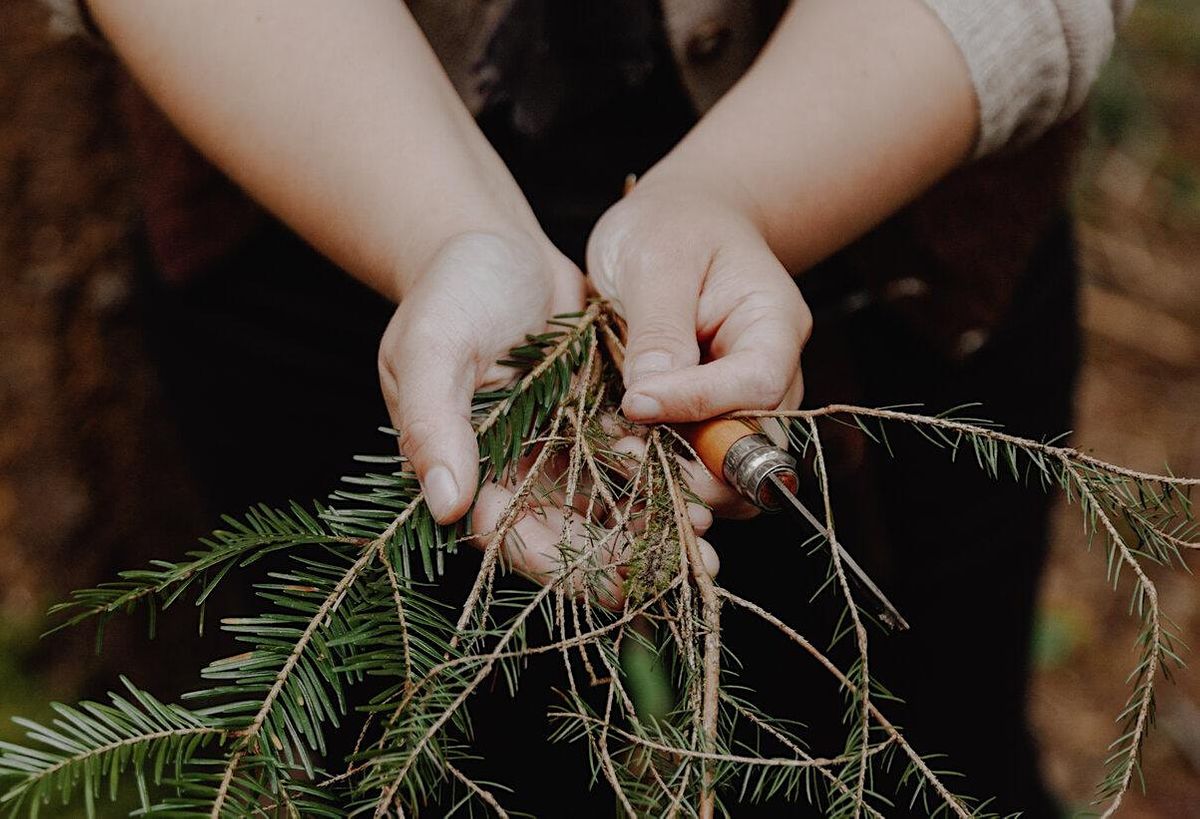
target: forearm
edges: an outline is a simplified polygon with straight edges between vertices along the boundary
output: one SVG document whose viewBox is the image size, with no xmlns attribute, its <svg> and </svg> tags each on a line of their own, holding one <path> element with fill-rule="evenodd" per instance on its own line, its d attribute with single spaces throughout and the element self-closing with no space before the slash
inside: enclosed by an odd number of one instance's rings
<svg viewBox="0 0 1200 819">
<path fill-rule="evenodd" d="M 98 24 L 144 88 L 200 149 L 256 198 L 337 263 L 392 299 L 402 295 L 408 277 L 423 267 L 447 237 L 471 231 L 534 230 L 537 224 L 514 181 L 475 125 L 403 3 L 392 0 L 359 0 L 351 4 L 309 0 L 91 0 L 90 5 Z"/>
<path fill-rule="evenodd" d="M 751 71 L 641 183 L 650 186 L 664 180 L 709 187 L 732 199 L 756 221 L 773 250 L 791 271 L 802 270 L 842 247 L 909 202 L 970 154 L 978 126 L 978 110 L 966 64 L 942 23 L 919 0 L 796 0 Z"/>
</svg>

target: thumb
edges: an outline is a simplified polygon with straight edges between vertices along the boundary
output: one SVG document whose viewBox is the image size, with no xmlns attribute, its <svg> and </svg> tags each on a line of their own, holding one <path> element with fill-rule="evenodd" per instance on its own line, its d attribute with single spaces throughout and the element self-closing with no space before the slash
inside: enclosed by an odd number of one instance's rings
<svg viewBox="0 0 1200 819">
<path fill-rule="evenodd" d="M 661 417 L 663 408 L 657 398 L 640 388 L 656 379 L 660 375 L 696 365 L 700 357 L 696 334 L 696 317 L 699 294 L 699 281 L 670 276 L 665 266 L 658 272 L 625 271 L 623 278 L 629 284 L 621 294 L 628 328 L 625 359 L 624 380 L 626 391 L 622 406 L 627 417 L 634 421 Z"/>
<path fill-rule="evenodd" d="M 420 481 L 429 508 L 438 523 L 451 523 L 465 514 L 473 500 L 478 479 L 478 446 L 470 420 L 472 386 L 475 381 L 474 357 L 465 346 L 446 340 L 423 340 L 421 344 L 406 340 L 390 343 L 386 333 L 380 359 L 381 384 L 393 424 L 400 434 L 400 447 Z"/>
</svg>

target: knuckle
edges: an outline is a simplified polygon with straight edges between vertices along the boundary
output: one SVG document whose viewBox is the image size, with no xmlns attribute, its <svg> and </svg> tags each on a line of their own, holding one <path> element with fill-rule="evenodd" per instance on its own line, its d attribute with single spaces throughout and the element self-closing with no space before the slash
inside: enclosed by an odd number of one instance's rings
<svg viewBox="0 0 1200 819">
<path fill-rule="evenodd" d="M 402 410 L 400 414 L 399 444 L 401 451 L 409 458 L 415 461 L 423 461 L 431 441 L 437 433 L 439 425 L 434 419 L 420 416 L 406 419 Z"/>
<path fill-rule="evenodd" d="M 810 308 L 806 300 L 796 291 L 795 323 L 799 331 L 799 339 L 801 347 L 805 346 L 810 339 L 813 331 L 814 319 Z"/>
<path fill-rule="evenodd" d="M 635 299 L 649 288 L 661 289 L 664 279 L 699 282 L 698 275 L 710 250 L 695 241 L 694 232 L 678 230 L 663 222 L 664 216 L 659 209 L 648 210 L 646 204 L 627 198 L 614 205 L 600 219 L 589 238 L 587 250 L 587 269 L 598 291 L 610 298 Z"/>
<path fill-rule="evenodd" d="M 383 386 L 386 393 L 390 386 L 394 384 L 396 380 L 389 351 L 386 347 L 381 345 L 377 355 L 377 370 L 381 385 Z"/>
<path fill-rule="evenodd" d="M 811 336 L 813 325 L 813 317 L 810 307 L 799 289 L 789 282 L 785 290 L 754 305 L 754 317 L 756 321 L 767 321 L 781 328 L 802 348 Z"/>
<path fill-rule="evenodd" d="M 784 397 L 791 384 L 791 372 L 785 372 L 784 368 L 775 364 L 771 364 L 755 368 L 747 373 L 745 388 L 749 397 L 761 406 L 755 408 L 770 408 L 776 406 Z"/>
<path fill-rule="evenodd" d="M 787 410 L 791 410 L 799 408 L 803 401 L 805 393 L 805 387 L 802 371 L 798 371 L 792 386 L 789 388 L 789 392 L 782 403 L 781 408 Z"/>
<path fill-rule="evenodd" d="M 377 352 L 377 365 L 381 380 L 386 377 L 395 380 L 395 354 L 402 349 L 399 343 L 399 338 L 401 323 L 394 314 L 381 337 Z"/>
<path fill-rule="evenodd" d="M 666 412 L 690 419 L 704 419 L 711 418 L 719 414 L 719 404 L 707 390 L 697 389 L 688 394 L 677 397 L 675 401 L 663 401 Z"/>
<path fill-rule="evenodd" d="M 644 318 L 636 330 L 631 330 L 630 347 L 640 352 L 652 350 L 660 350 L 671 353 L 679 353 L 685 351 L 691 344 L 691 331 L 667 316 L 657 315 Z"/>
<path fill-rule="evenodd" d="M 636 230 L 637 220 L 627 201 L 617 203 L 606 212 L 594 227 L 588 240 L 586 251 L 587 268 L 597 290 L 603 296 L 610 299 L 619 297 L 623 285 L 621 272 L 629 267 L 628 261 L 629 247 L 636 243 L 633 239 Z"/>
</svg>

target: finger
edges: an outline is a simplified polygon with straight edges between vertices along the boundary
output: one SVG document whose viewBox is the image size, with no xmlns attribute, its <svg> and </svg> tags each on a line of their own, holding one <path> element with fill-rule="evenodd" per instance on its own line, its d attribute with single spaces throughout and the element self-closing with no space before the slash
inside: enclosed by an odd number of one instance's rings
<svg viewBox="0 0 1200 819">
<path fill-rule="evenodd" d="M 706 540 L 698 537 L 697 542 L 705 572 L 711 577 L 715 578 L 719 572 L 720 566 L 720 560 L 718 554 L 711 544 Z"/>
<path fill-rule="evenodd" d="M 530 497 L 534 505 L 564 509 L 568 507 L 581 514 L 598 513 L 599 493 L 593 492 L 594 486 L 588 470 L 582 468 L 575 476 L 572 495 L 568 500 L 567 491 L 573 486 L 568 474 L 572 469 L 572 453 L 563 449 L 554 450 L 548 457 L 544 457 L 541 446 L 537 446 L 518 462 L 516 474 L 525 475 L 540 458 L 544 458 L 541 473 L 532 488 Z"/>
<path fill-rule="evenodd" d="M 610 448 L 617 457 L 610 459 L 614 470 L 628 479 L 632 479 L 646 459 L 647 445 L 645 439 L 639 436 L 627 435 L 615 441 Z"/>
<path fill-rule="evenodd" d="M 743 498 L 740 494 L 721 479 L 714 475 L 700 462 L 685 459 L 680 463 L 690 490 L 711 509 L 711 513 L 717 517 L 729 519 L 748 519 L 756 516 L 761 510 Z"/>
<path fill-rule="evenodd" d="M 511 535 L 503 546 L 509 566 L 515 571 L 539 582 L 547 582 L 561 565 L 561 554 L 557 548 L 562 531 L 542 515 L 520 513 L 510 530 Z M 487 482 L 481 489 L 472 512 L 472 530 L 482 533 L 473 541 L 478 548 L 487 548 L 493 534 L 508 512 L 514 496 L 508 487 Z"/>
<path fill-rule="evenodd" d="M 713 514 L 707 506 L 692 502 L 688 504 L 688 516 L 694 532 L 698 535 L 702 535 L 708 531 L 712 524 L 714 519 Z"/>
<path fill-rule="evenodd" d="M 696 534 L 702 535 L 711 527 L 714 517 L 745 519 L 755 516 L 760 511 L 745 500 L 722 480 L 711 473 L 698 461 L 683 459 L 680 463 L 689 489 L 701 502 L 689 502 L 688 509 L 689 519 Z M 627 456 L 619 468 L 627 471 L 630 477 L 644 457 L 646 444 L 643 439 L 630 436 L 614 443 L 613 450 Z M 638 533 L 645 527 L 644 516 L 631 514 L 629 525 L 631 532 Z"/>
<path fill-rule="evenodd" d="M 794 410 L 799 408 L 803 400 L 804 394 L 804 384 L 803 371 L 798 369 L 795 374 L 792 382 L 776 409 L 788 411 Z"/>
<path fill-rule="evenodd" d="M 757 420 L 762 431 L 772 442 L 776 447 L 786 450 L 790 449 L 791 444 L 784 424 L 785 420 L 777 417 L 764 417 Z M 804 391 L 804 383 L 802 371 L 798 370 L 792 384 L 776 409 L 788 411 L 798 408 L 802 402 Z"/>
<path fill-rule="evenodd" d="M 630 436 L 637 437 L 644 437 L 645 431 L 630 423 L 621 413 L 614 411 L 605 411 L 597 414 L 601 430 L 612 439 L 619 439 Z"/>
<path fill-rule="evenodd" d="M 476 375 L 473 357 L 465 344 L 431 334 L 414 338 L 414 334 L 386 333 L 379 361 L 381 383 L 392 422 L 400 434 L 400 447 L 420 481 L 429 509 L 439 522 L 448 523 L 460 519 L 470 505 L 478 479 L 478 448 L 475 434 L 470 422 L 470 404 Z"/>
<path fill-rule="evenodd" d="M 657 253 L 634 260 L 619 272 L 620 298 L 627 324 L 627 335 L 623 377 L 627 389 L 659 374 L 694 365 L 701 359 L 696 336 L 696 318 L 702 277 L 695 275 L 673 276 L 670 271 L 680 269 L 680 265 L 697 265 L 697 260 L 687 259 L 685 253 L 672 256 Z M 653 414 L 653 407 L 648 405 L 642 409 L 643 414 Z"/>
<path fill-rule="evenodd" d="M 786 305 L 771 305 L 760 309 L 744 308 L 747 315 L 732 315 L 718 333 L 734 338 L 726 350 L 719 350 L 720 344 L 714 343 L 715 361 L 660 374 L 631 388 L 624 398 L 622 408 L 631 419 L 643 423 L 698 421 L 736 410 L 777 408 L 785 399 L 799 400 L 795 393 L 802 393 L 802 381 L 797 382 L 801 348 L 808 332 L 802 316 L 789 315 Z M 650 408 L 656 408 L 655 413 L 645 412 Z"/>
<path fill-rule="evenodd" d="M 631 480 L 639 466 L 645 459 L 646 443 L 644 439 L 634 436 L 627 436 L 613 443 L 612 450 L 623 457 L 614 463 L 614 470 Z M 696 534 L 702 534 L 710 528 L 713 522 L 713 516 L 706 502 L 701 503 L 689 502 L 688 507 L 689 520 Z M 630 515 L 629 528 L 632 533 L 640 533 L 645 527 L 645 520 L 643 515 Z"/>
<path fill-rule="evenodd" d="M 554 256 L 554 285 L 551 304 L 551 315 L 569 314 L 583 309 L 588 295 L 588 283 L 576 265 L 560 254 Z"/>
<path fill-rule="evenodd" d="M 739 251 L 715 255 L 706 276 L 703 294 L 697 306 L 697 332 L 707 339 L 711 363 L 675 369 L 629 386 L 622 406 L 628 418 L 641 423 L 700 420 L 737 409 L 771 409 L 777 406 L 792 385 L 802 350 L 811 329 L 811 314 L 798 289 L 766 245 L 739 246 Z"/>
<path fill-rule="evenodd" d="M 702 504 L 693 502 L 688 504 L 688 519 L 694 533 L 700 535 L 706 533 L 711 526 L 714 520 L 713 514 L 707 506 Z M 627 515 L 625 528 L 632 535 L 636 536 L 644 532 L 647 526 L 647 520 L 646 515 L 641 513 L 642 505 L 638 504 L 631 513 Z M 616 525 L 616 520 L 610 520 L 611 525 Z"/>
<path fill-rule="evenodd" d="M 580 551 L 591 549 L 595 553 L 579 561 L 579 555 L 566 554 L 562 548 L 563 516 L 553 507 L 536 507 L 521 513 L 501 544 L 507 566 L 517 573 L 537 583 L 546 584 L 562 577 L 564 572 L 571 568 L 570 593 L 581 596 L 585 594 L 607 608 L 620 609 L 624 600 L 624 589 L 618 571 L 618 555 L 623 549 L 615 533 L 600 544 L 581 519 L 573 519 L 570 532 L 571 541 Z M 479 548 L 487 547 L 492 532 L 499 526 L 508 511 L 514 497 L 510 487 L 488 483 L 481 488 L 472 513 L 473 530 L 486 533 L 472 542 Z"/>
</svg>

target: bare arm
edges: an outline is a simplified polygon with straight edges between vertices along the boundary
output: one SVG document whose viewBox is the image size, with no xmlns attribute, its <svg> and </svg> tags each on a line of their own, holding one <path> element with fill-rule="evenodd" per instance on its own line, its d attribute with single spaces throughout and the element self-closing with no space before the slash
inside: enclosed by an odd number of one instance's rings
<svg viewBox="0 0 1200 819">
<path fill-rule="evenodd" d="M 476 492 L 479 454 L 469 417 L 474 389 L 507 379 L 494 363 L 529 333 L 542 332 L 550 315 L 580 308 L 584 287 L 579 273 L 546 239 L 512 177 L 469 115 L 404 4 L 398 0 L 152 0 L 91 0 L 95 20 L 135 76 L 189 138 L 247 190 L 336 263 L 400 304 L 380 346 L 379 363 L 382 390 L 402 447 L 422 483 L 432 511 L 443 522 L 463 516 Z"/>
<path fill-rule="evenodd" d="M 737 409 L 797 405 L 803 392 L 798 360 L 812 321 L 788 275 L 819 261 L 880 222 L 969 156 L 978 130 L 978 109 L 967 65 L 945 26 L 920 0 L 796 0 L 753 68 L 641 182 L 600 221 L 589 242 L 588 267 L 597 289 L 623 307 L 630 326 L 624 411 L 639 422 L 693 420 Z"/>
<path fill-rule="evenodd" d="M 1110 49 L 1115 31 L 1134 3 L 1125 0 L 794 0 L 756 64 L 667 157 L 600 221 L 589 242 L 588 268 L 596 288 L 624 308 L 629 324 L 626 413 L 642 422 L 689 420 L 741 408 L 796 404 L 803 389 L 798 358 L 810 326 L 808 311 L 795 304 L 795 289 L 780 286 L 780 274 L 800 272 L 835 252 L 888 217 L 973 154 L 1032 139 L 1078 109 Z"/>
<path fill-rule="evenodd" d="M 93 17 L 135 76 L 187 136 L 255 197 L 341 266 L 393 299 L 398 299 L 415 271 L 420 270 L 447 237 L 472 231 L 537 230 L 535 221 L 511 176 L 475 125 L 404 4 L 395 0 L 358 0 L 351 4 L 318 0 L 90 0 Z"/>
<path fill-rule="evenodd" d="M 738 199 L 757 222 L 772 249 L 790 270 L 802 269 L 827 256 L 897 210 L 970 155 L 978 128 L 978 109 L 966 63 L 945 27 L 920 0 L 799 0 L 793 4 L 755 66 L 645 180 L 648 186 L 661 178 L 700 180 Z"/>
</svg>

